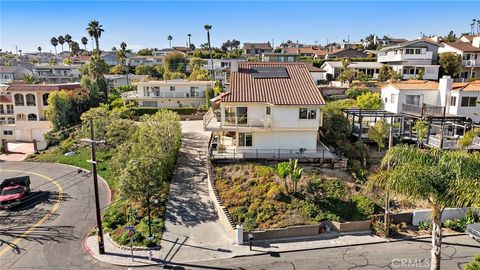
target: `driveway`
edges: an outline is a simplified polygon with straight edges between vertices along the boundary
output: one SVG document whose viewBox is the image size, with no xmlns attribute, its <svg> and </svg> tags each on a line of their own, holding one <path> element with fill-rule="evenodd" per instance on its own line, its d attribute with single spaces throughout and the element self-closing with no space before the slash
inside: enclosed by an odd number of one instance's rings
<svg viewBox="0 0 480 270">
<path fill-rule="evenodd" d="M 10 152 L 9 154 L 0 154 L 0 161 L 21 161 L 26 159 L 26 157 L 34 153 L 34 150 L 33 143 L 15 142 L 9 142 L 8 144 L 8 148 Z"/>
<path fill-rule="evenodd" d="M 203 131 L 203 121 L 182 121 L 182 145 L 170 187 L 169 199 L 166 212 L 166 219 L 165 223 L 166 229 L 162 239 L 162 246 L 161 259 L 174 262 L 181 262 L 197 260 L 204 254 L 210 257 L 224 257 L 229 254 L 228 250 L 215 248 L 221 246 L 228 246 L 231 242 L 230 236 L 220 223 L 209 196 L 208 189 L 206 167 L 207 146 L 210 133 Z"/>
<path fill-rule="evenodd" d="M 101 269 L 110 268 L 110 266 L 98 262 L 89 256 L 84 249 L 82 242 L 86 234 L 91 230 L 95 223 L 93 187 L 93 181 L 91 176 L 77 173 L 77 169 L 66 165 L 47 163 L 13 162 L 0 162 L 0 175 L 2 179 L 17 176 L 29 175 L 31 179 L 31 186 L 32 192 L 29 197 L 24 203 L 9 211 L 0 210 L 0 269 Z M 105 206 L 109 200 L 108 189 L 104 181 L 99 181 L 99 188 L 101 205 Z"/>
</svg>

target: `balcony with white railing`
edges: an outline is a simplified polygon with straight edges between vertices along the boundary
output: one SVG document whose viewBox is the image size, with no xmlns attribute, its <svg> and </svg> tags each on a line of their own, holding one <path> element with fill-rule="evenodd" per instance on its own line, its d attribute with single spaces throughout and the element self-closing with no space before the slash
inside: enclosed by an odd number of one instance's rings
<svg viewBox="0 0 480 270">
<path fill-rule="evenodd" d="M 219 111 L 214 111 L 211 107 L 208 112 L 204 115 L 203 120 L 203 126 L 205 131 L 217 131 L 222 130 L 226 131 L 247 130 L 254 130 L 271 128 L 272 121 L 271 116 L 269 116 L 262 118 L 243 118 L 239 117 L 230 119 L 233 121 L 225 121 L 222 123 Z"/>
<path fill-rule="evenodd" d="M 137 91 L 128 91 L 130 92 L 125 92 L 121 94 L 122 98 L 127 100 L 138 99 L 146 99 L 167 98 L 183 98 L 198 99 L 202 99 L 206 96 L 202 93 L 184 93 L 172 92 L 168 92 L 150 93 L 149 95 L 145 96 L 139 96 Z"/>
<path fill-rule="evenodd" d="M 426 104 L 425 103 L 420 106 L 419 105 L 415 105 L 402 103 L 402 113 L 420 117 L 427 116 L 445 116 L 445 107 Z"/>
<path fill-rule="evenodd" d="M 433 53 L 429 51 L 426 52 L 422 54 L 401 54 L 399 53 L 395 54 L 392 52 L 386 52 L 388 53 L 382 55 L 378 55 L 377 61 L 380 62 L 397 62 L 413 60 L 429 60 L 431 61 L 433 57 Z"/>
<path fill-rule="evenodd" d="M 462 67 L 480 67 L 480 61 L 478 60 L 462 60 Z"/>
</svg>

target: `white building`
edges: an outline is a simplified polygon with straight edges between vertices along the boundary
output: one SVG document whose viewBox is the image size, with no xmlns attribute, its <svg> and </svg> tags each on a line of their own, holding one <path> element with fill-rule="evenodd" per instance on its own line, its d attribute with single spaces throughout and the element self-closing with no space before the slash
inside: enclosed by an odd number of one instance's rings
<svg viewBox="0 0 480 270">
<path fill-rule="evenodd" d="M 132 100 L 137 102 L 140 107 L 163 108 L 197 107 L 202 106 L 206 104 L 205 92 L 210 88 L 213 89 L 215 82 L 213 81 L 198 81 L 176 80 L 168 80 L 166 81 L 146 81 L 134 83 L 137 87 L 137 91 L 126 92 L 122 94 L 122 100 L 127 101 Z"/>
<path fill-rule="evenodd" d="M 20 65 L 15 65 L 17 66 L 0 66 L 0 84 L 3 83 L 10 83 L 14 80 L 19 80 L 23 79 L 24 74 L 32 74 L 32 72 L 26 68 Z"/>
<path fill-rule="evenodd" d="M 151 65 L 149 66 L 163 65 L 163 56 L 140 56 L 136 55 L 138 56 L 132 56 L 127 59 L 128 66 L 135 67 L 139 65 Z"/>
<path fill-rule="evenodd" d="M 80 72 L 79 70 L 80 66 L 76 65 L 37 65 L 32 67 L 32 71 L 33 75 L 37 81 L 44 83 L 53 84 L 65 83 L 80 82 Z"/>
<path fill-rule="evenodd" d="M 322 123 L 321 106 L 325 103 L 306 66 L 302 63 L 241 62 L 231 65 L 230 90 L 211 100 L 215 109 L 210 109 L 204 117 L 204 130 L 213 131 L 218 143 L 212 153 L 216 155 L 226 154 L 234 158 L 246 158 L 250 157 L 269 158 L 283 158 L 303 156 L 318 157 L 331 155 L 318 141 L 318 130 Z"/>
<path fill-rule="evenodd" d="M 123 86 L 131 85 L 135 82 L 139 81 L 144 80 L 149 76 L 145 75 L 142 75 L 128 74 L 128 76 L 124 75 L 111 74 L 107 74 L 105 75 L 104 76 L 106 81 L 109 89 L 118 87 Z"/>
<path fill-rule="evenodd" d="M 369 75 L 373 78 L 377 78 L 382 64 L 377 62 L 350 62 L 348 68 L 354 69 L 357 73 L 362 72 L 365 74 Z M 329 81 L 337 79 L 342 72 L 343 66 L 342 62 L 338 61 L 326 61 L 320 68 L 325 71 L 325 79 L 329 80 Z"/>
<path fill-rule="evenodd" d="M 13 107 L 13 114 L 8 103 L 2 103 L 6 117 L 6 124 L 1 126 L 2 132 L 2 137 L 10 141 L 30 141 L 37 140 L 39 150 L 46 148 L 46 142 L 43 135 L 52 129 L 51 123 L 47 119 L 45 113 L 48 106 L 48 97 L 51 92 L 61 90 L 72 90 L 80 87 L 79 83 L 61 84 L 36 84 L 14 83 L 6 89 L 5 95 L 8 95 Z M 14 121 L 12 121 L 12 115 L 14 115 Z"/>
<path fill-rule="evenodd" d="M 6 139 L 10 141 L 15 139 L 14 135 L 15 119 L 13 100 L 12 96 L 9 94 L 0 94 L 0 134 L 2 139 Z"/>
<path fill-rule="evenodd" d="M 439 44 L 429 39 L 420 39 L 412 41 L 404 42 L 392 46 L 386 47 L 376 52 L 377 54 L 377 62 L 391 66 L 395 71 L 402 75 L 403 79 L 409 79 L 413 78 L 423 70 L 424 74 L 423 79 L 428 80 L 438 80 L 440 66 L 437 64 Z"/>
<path fill-rule="evenodd" d="M 464 80 L 471 78 L 480 78 L 480 36 L 476 36 L 472 38 L 472 42 L 448 42 L 442 43 L 438 53 L 451 52 L 461 55 L 462 59 L 461 69 L 459 77 Z"/>
<path fill-rule="evenodd" d="M 441 79 L 439 83 L 430 81 L 414 80 L 388 84 L 381 89 L 381 97 L 384 105 L 384 109 L 389 112 L 418 115 L 423 113 L 438 116 L 447 115 L 467 117 L 471 119 L 476 123 L 480 123 L 480 104 L 477 102 L 480 101 L 480 81 L 476 81 L 467 83 L 454 83 L 450 77 L 447 76 Z"/>
<path fill-rule="evenodd" d="M 213 66 L 212 65 L 212 61 L 209 59 L 204 59 L 204 64 L 202 68 L 210 71 L 211 72 L 213 67 L 214 72 L 214 80 L 218 80 L 222 82 L 222 84 L 228 79 L 227 76 L 229 72 L 229 69 L 231 65 L 231 62 L 235 61 L 239 61 L 236 59 L 212 59 L 213 61 Z"/>
</svg>

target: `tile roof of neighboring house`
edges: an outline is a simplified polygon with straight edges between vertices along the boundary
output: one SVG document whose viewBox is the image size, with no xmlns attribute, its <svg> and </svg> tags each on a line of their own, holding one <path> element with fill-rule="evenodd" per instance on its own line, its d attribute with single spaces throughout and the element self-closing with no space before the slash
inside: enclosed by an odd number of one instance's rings
<svg viewBox="0 0 480 270">
<path fill-rule="evenodd" d="M 229 92 L 223 94 L 220 99 L 225 102 L 263 102 L 278 105 L 320 105 L 325 104 L 323 97 L 314 82 L 305 64 L 301 63 L 285 63 L 263 62 L 240 62 L 238 72 L 232 72 L 230 79 L 230 88 Z M 285 67 L 288 77 L 272 78 L 254 78 L 253 73 L 253 68 L 260 67 Z"/>
<path fill-rule="evenodd" d="M 15 73 L 18 68 L 17 66 L 0 66 L 0 73 Z"/>
<path fill-rule="evenodd" d="M 445 42 L 444 44 L 452 47 L 456 49 L 460 50 L 464 52 L 480 52 L 480 48 L 473 46 L 471 43 L 467 42 Z"/>
<path fill-rule="evenodd" d="M 12 99 L 11 95 L 0 95 L 0 103 L 12 103 Z"/>
<path fill-rule="evenodd" d="M 391 85 L 399 90 L 438 90 L 439 86 L 438 82 L 423 80 L 406 80 L 408 81 L 404 81 L 393 83 L 391 83 L 386 86 Z"/>
<path fill-rule="evenodd" d="M 16 83 L 12 83 L 7 89 L 7 91 L 17 92 L 22 91 L 20 92 L 42 91 L 46 91 L 67 90 L 71 90 L 76 89 L 81 87 L 80 83 L 76 83 L 56 84 L 36 84 Z"/>
<path fill-rule="evenodd" d="M 351 63 L 347 66 L 350 68 L 372 68 L 377 69 L 381 68 L 383 64 L 382 63 L 374 62 L 349 62 Z M 341 61 L 327 61 L 323 63 L 326 64 L 327 64 L 334 68 L 343 68 L 343 65 Z"/>
<path fill-rule="evenodd" d="M 243 45 L 244 49 L 256 49 L 271 50 L 273 49 L 269 42 L 265 43 L 244 43 Z"/>
<path fill-rule="evenodd" d="M 473 42 L 473 38 L 477 36 L 478 35 L 462 35 L 460 38 L 464 37 L 465 38 L 471 42 Z"/>
<path fill-rule="evenodd" d="M 303 47 L 301 48 L 287 48 L 287 53 L 291 53 L 306 54 L 314 54 L 320 56 L 328 54 L 328 52 L 319 48 L 311 47 Z"/>
<path fill-rule="evenodd" d="M 72 59 L 71 57 L 72 61 L 83 61 L 81 62 L 85 61 L 86 62 L 90 60 L 91 58 L 91 56 L 85 55 L 75 55 L 77 56 L 73 56 Z"/>
<path fill-rule="evenodd" d="M 462 83 L 454 83 L 453 85 L 453 89 L 451 90 L 458 91 L 477 92 L 480 92 L 480 82 L 478 79 L 477 81 Z"/>
<path fill-rule="evenodd" d="M 309 72 L 327 72 L 325 71 L 321 68 L 314 66 L 313 63 L 309 62 L 306 62 L 304 63 L 307 68 Z"/>
<path fill-rule="evenodd" d="M 380 51 L 387 51 L 393 49 L 404 47 L 409 45 L 414 44 L 418 42 L 426 42 L 435 45 L 440 46 L 440 44 L 434 41 L 429 38 L 420 38 L 422 39 L 418 39 L 410 41 L 403 42 L 390 46 L 380 49 Z"/>
</svg>

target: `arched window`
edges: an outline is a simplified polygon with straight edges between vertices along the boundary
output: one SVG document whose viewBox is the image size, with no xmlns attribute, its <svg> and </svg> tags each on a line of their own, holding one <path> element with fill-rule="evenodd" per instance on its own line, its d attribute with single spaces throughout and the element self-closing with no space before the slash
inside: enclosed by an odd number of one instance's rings
<svg viewBox="0 0 480 270">
<path fill-rule="evenodd" d="M 30 114 L 28 114 L 28 121 L 37 121 L 37 115 L 32 113 Z"/>
<path fill-rule="evenodd" d="M 19 115 L 18 113 L 16 117 L 17 121 L 25 121 L 26 119 L 25 115 L 21 113 Z"/>
<path fill-rule="evenodd" d="M 42 97 L 43 101 L 43 105 L 46 106 L 48 105 L 48 100 L 49 94 L 47 93 L 45 94 L 43 94 Z"/>
<path fill-rule="evenodd" d="M 31 94 L 27 94 L 26 96 L 26 100 L 27 106 L 35 106 L 36 104 L 35 99 L 35 95 Z"/>
<path fill-rule="evenodd" d="M 24 96 L 21 94 L 15 94 L 14 97 L 15 101 L 15 105 L 18 106 L 23 106 L 25 105 L 24 100 Z"/>
</svg>

